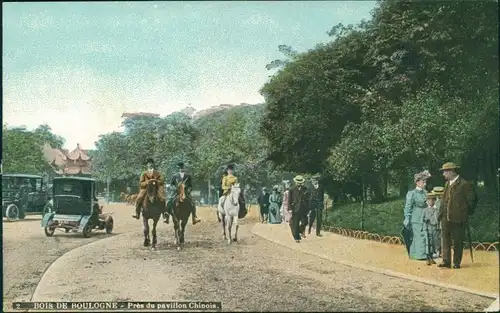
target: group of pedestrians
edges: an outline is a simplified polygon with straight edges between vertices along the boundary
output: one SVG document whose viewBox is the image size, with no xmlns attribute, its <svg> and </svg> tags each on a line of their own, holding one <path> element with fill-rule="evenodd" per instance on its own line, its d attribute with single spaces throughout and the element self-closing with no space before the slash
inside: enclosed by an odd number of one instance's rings
<svg viewBox="0 0 500 313">
<path fill-rule="evenodd" d="M 278 185 L 274 186 L 270 194 L 265 186 L 261 194 L 258 198 L 260 210 L 260 223 L 267 223 L 276 224 L 287 223 L 290 225 L 293 238 L 297 242 L 306 237 L 306 229 L 310 235 L 315 222 L 316 224 L 316 236 L 321 236 L 322 219 L 324 203 L 324 190 L 319 181 L 320 175 L 312 176 L 310 188 L 306 186 L 304 177 L 298 174 L 293 180 L 295 185 L 291 186 L 287 181 L 285 184 L 285 190 L 281 193 Z"/>
<path fill-rule="evenodd" d="M 404 211 L 404 222 L 403 235 L 407 246 L 409 257 L 416 260 L 425 260 L 427 265 L 436 264 L 435 258 L 442 257 L 442 261 L 437 267 L 459 269 L 462 261 L 464 239 L 469 215 L 473 214 L 477 203 L 477 198 L 472 184 L 458 175 L 459 166 L 451 162 L 447 162 L 440 169 L 447 183 L 442 187 L 434 187 L 430 193 L 426 191 L 426 181 L 432 175 L 427 171 L 415 174 L 414 179 L 416 187 L 407 193 Z M 453 248 L 453 260 L 451 254 Z"/>
</svg>

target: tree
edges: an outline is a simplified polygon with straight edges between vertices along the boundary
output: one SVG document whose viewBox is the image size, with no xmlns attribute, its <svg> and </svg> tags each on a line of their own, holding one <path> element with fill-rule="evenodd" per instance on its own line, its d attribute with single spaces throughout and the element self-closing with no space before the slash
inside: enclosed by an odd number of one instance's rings
<svg viewBox="0 0 500 313">
<path fill-rule="evenodd" d="M 43 124 L 39 126 L 34 130 L 34 133 L 38 138 L 39 141 L 43 143 L 48 143 L 53 148 L 61 149 L 63 147 L 65 140 L 61 136 L 53 134 L 50 126 L 46 124 Z"/>
<path fill-rule="evenodd" d="M 28 131 L 24 128 L 7 128 L 4 124 L 2 137 L 3 143 L 3 171 L 6 173 L 18 173 L 38 175 L 49 169 L 49 165 L 45 160 L 41 149 L 41 145 L 38 136 L 32 132 Z"/>
</svg>

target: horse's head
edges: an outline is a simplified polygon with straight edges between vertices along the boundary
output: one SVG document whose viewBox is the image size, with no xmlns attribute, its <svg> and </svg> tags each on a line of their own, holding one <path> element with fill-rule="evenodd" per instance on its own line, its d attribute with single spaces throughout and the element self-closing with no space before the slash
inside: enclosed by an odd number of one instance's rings
<svg viewBox="0 0 500 313">
<path fill-rule="evenodd" d="M 148 181 L 147 190 L 147 196 L 152 202 L 157 196 L 158 184 L 157 180 L 153 179 L 151 179 Z"/>
<path fill-rule="evenodd" d="M 238 183 L 232 185 L 230 193 L 231 201 L 234 203 L 238 203 L 238 201 L 241 191 L 240 184 Z"/>
<path fill-rule="evenodd" d="M 185 193 L 185 184 L 182 182 L 180 182 L 177 186 L 177 194 L 179 197 L 179 202 L 183 202 L 185 199 L 186 198 Z"/>
</svg>

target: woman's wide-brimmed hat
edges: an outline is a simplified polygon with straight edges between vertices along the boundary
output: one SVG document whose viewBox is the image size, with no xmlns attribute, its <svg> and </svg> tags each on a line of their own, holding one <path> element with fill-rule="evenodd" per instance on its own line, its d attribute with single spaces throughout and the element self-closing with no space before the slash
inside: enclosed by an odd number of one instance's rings
<svg viewBox="0 0 500 313">
<path fill-rule="evenodd" d="M 437 195 L 442 195 L 444 192 L 444 187 L 434 187 L 432 191 L 432 193 L 436 194 Z"/>
<path fill-rule="evenodd" d="M 298 176 L 294 177 L 294 179 L 293 179 L 296 184 L 303 184 L 305 180 L 304 179 L 302 175 L 296 175 Z"/>
<path fill-rule="evenodd" d="M 431 177 L 431 173 L 430 175 L 429 171 L 425 170 L 425 171 L 418 173 L 414 175 L 414 180 L 415 182 L 419 181 L 426 180 Z"/>
<path fill-rule="evenodd" d="M 452 162 L 448 162 L 444 164 L 443 165 L 440 169 L 440 171 L 442 171 L 455 170 L 460 168 L 461 167 L 456 164 Z"/>
<path fill-rule="evenodd" d="M 147 158 L 145 162 L 145 164 L 153 164 L 154 166 L 155 163 L 153 159 L 151 158 Z"/>
</svg>

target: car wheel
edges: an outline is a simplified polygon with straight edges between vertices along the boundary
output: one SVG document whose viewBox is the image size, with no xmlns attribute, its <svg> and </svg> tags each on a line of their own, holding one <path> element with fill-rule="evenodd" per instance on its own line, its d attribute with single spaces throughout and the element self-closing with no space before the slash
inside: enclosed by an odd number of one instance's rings
<svg viewBox="0 0 500 313">
<path fill-rule="evenodd" d="M 84 238 L 86 238 L 90 237 L 90 232 L 91 234 L 92 228 L 90 227 L 90 223 L 87 223 L 84 227 L 82 231 L 82 234 Z"/>
<path fill-rule="evenodd" d="M 20 211 L 16 204 L 10 204 L 7 208 L 5 212 L 5 215 L 8 221 L 15 221 L 19 219 Z"/>
<path fill-rule="evenodd" d="M 25 207 L 21 207 L 19 211 L 19 214 L 18 218 L 21 219 L 25 219 L 26 215 L 26 209 Z"/>
<path fill-rule="evenodd" d="M 111 234 L 113 229 L 114 223 L 112 216 L 111 218 L 110 216 L 106 223 L 105 229 L 107 234 Z"/>
<path fill-rule="evenodd" d="M 45 228 L 44 226 L 44 231 L 46 236 L 48 237 L 52 237 L 54 235 L 55 229 L 54 227 L 50 227 L 46 226 Z"/>
</svg>

